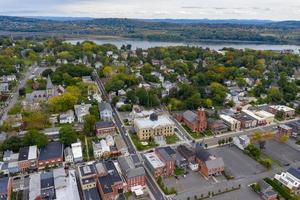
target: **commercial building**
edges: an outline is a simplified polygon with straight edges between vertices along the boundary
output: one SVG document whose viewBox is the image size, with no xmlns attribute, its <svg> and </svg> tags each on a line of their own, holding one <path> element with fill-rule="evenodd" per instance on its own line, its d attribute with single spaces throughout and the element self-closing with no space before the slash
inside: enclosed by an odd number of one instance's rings
<svg viewBox="0 0 300 200">
<path fill-rule="evenodd" d="M 144 157 L 145 164 L 148 168 L 149 170 L 155 178 L 162 176 L 164 176 L 164 173 L 165 165 L 161 159 L 154 153 L 156 152 L 149 152 L 151 153 L 146 153 L 143 155 Z"/>
<path fill-rule="evenodd" d="M 275 116 L 278 111 L 282 111 L 284 114 L 285 118 L 293 118 L 295 115 L 295 109 L 288 107 L 284 105 L 273 105 L 269 106 L 269 112 L 273 113 Z"/>
<path fill-rule="evenodd" d="M 47 146 L 41 148 L 40 153 L 38 159 L 38 167 L 39 169 L 44 168 L 47 166 L 50 167 L 57 165 L 61 165 L 63 162 L 63 144 L 62 144 L 59 142 L 50 142 L 50 143 L 46 145 Z"/>
<path fill-rule="evenodd" d="M 300 194 L 300 170 L 299 170 L 295 168 L 289 168 L 286 172 L 282 172 L 278 174 L 276 174 L 274 178 L 280 182 L 283 185 L 288 188 L 292 191 L 292 193 L 296 194 Z"/>
<path fill-rule="evenodd" d="M 165 136 L 169 136 L 174 134 L 175 125 L 173 121 L 168 117 L 163 115 L 164 116 L 158 116 L 154 113 L 152 114 L 151 114 L 149 118 L 140 118 L 134 119 L 134 127 L 137 134 L 140 140 L 147 140 L 151 137 L 163 135 Z"/>
<path fill-rule="evenodd" d="M 98 138 L 104 138 L 108 135 L 112 135 L 116 134 L 116 129 L 115 124 L 111 121 L 100 121 L 95 124 L 95 128 L 96 134 Z"/>
<path fill-rule="evenodd" d="M 176 161 L 176 152 L 170 147 L 158 147 L 160 148 L 156 148 L 155 151 L 156 155 L 164 162 L 165 166 L 165 175 L 167 176 L 171 176 L 175 173 L 174 172 Z"/>
<path fill-rule="evenodd" d="M 240 124 L 241 128 L 245 129 L 249 128 L 253 128 L 257 126 L 258 122 L 258 120 L 251 116 L 245 113 L 240 113 L 240 114 L 235 116 L 234 118 L 240 122 Z"/>
<path fill-rule="evenodd" d="M 241 129 L 241 122 L 228 115 L 221 114 L 220 117 L 229 128 L 232 131 L 237 131 Z"/>
<path fill-rule="evenodd" d="M 88 190 L 96 187 L 96 178 L 97 176 L 95 166 L 94 164 L 86 164 L 84 165 L 78 166 L 77 170 L 78 172 L 79 180 L 81 187 L 82 190 Z"/>
<path fill-rule="evenodd" d="M 18 162 L 20 170 L 25 171 L 29 169 L 35 169 L 37 166 L 37 146 L 31 146 L 29 147 L 24 147 L 20 149 L 19 154 Z"/>
<path fill-rule="evenodd" d="M 187 146 L 183 145 L 179 145 L 177 148 L 177 152 L 189 162 L 194 162 L 195 160 L 195 153 L 194 149 L 188 148 Z"/>
<path fill-rule="evenodd" d="M 194 112 L 189 110 L 184 112 L 182 115 L 177 115 L 176 118 L 178 121 L 183 123 L 188 127 L 194 132 L 201 132 L 207 129 L 207 123 L 205 111 L 203 108 L 197 110 L 197 114 Z"/>
</svg>

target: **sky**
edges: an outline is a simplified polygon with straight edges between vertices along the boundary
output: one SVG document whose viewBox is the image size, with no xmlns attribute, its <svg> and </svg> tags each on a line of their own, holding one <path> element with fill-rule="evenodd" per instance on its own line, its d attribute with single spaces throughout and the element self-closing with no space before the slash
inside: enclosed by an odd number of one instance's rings
<svg viewBox="0 0 300 200">
<path fill-rule="evenodd" d="M 300 20 L 300 0 L 0 0 L 0 15 L 21 16 L 54 16 L 77 17 L 85 17 L 106 18 L 110 17 L 127 18 L 145 18 L 160 19 L 164 18 L 185 19 L 201 19 L 205 18 L 210 19 L 266 19 L 279 21 L 282 20 Z"/>
</svg>

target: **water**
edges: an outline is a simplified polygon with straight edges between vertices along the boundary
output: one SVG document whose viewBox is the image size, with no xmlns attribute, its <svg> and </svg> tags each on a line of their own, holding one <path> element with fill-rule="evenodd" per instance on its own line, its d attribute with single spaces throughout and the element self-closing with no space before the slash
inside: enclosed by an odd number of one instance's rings
<svg viewBox="0 0 300 200">
<path fill-rule="evenodd" d="M 71 42 L 69 43 L 75 44 L 78 42 L 82 42 L 86 40 L 89 40 L 94 42 L 99 45 L 103 44 L 107 44 L 109 43 L 114 45 L 118 47 L 119 48 L 123 45 L 131 44 L 133 49 L 139 48 L 146 49 L 154 47 L 178 46 L 194 46 L 213 49 L 215 50 L 219 50 L 225 47 L 228 48 L 243 49 L 266 50 L 273 50 L 277 51 L 286 50 L 293 50 L 294 52 L 299 53 L 300 47 L 300 46 L 296 45 L 283 45 L 261 44 L 257 44 L 235 43 L 213 43 L 203 42 L 195 43 L 173 42 L 161 42 L 151 41 L 141 40 L 119 39 L 71 39 L 66 41 L 67 42 Z"/>
</svg>

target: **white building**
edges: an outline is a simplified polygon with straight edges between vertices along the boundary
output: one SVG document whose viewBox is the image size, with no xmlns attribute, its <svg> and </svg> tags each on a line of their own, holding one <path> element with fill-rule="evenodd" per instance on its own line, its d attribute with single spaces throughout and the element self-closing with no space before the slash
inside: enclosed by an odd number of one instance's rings
<svg viewBox="0 0 300 200">
<path fill-rule="evenodd" d="M 290 168 L 285 172 L 281 172 L 280 174 L 276 174 L 274 178 L 280 182 L 282 184 L 288 188 L 295 194 L 300 194 L 300 170 L 294 168 Z"/>
<path fill-rule="evenodd" d="M 107 135 L 105 139 L 106 141 L 108 146 L 114 146 L 115 144 L 113 136 L 109 135 Z"/>
<path fill-rule="evenodd" d="M 93 151 L 95 159 L 98 159 L 102 157 L 106 154 L 110 153 L 110 148 L 106 141 L 107 140 L 102 139 L 100 142 L 96 143 L 94 142 L 92 143 L 93 147 Z"/>
<path fill-rule="evenodd" d="M 275 115 L 269 112 L 262 110 L 258 111 L 255 112 L 256 115 L 261 117 L 265 119 L 267 124 L 270 124 L 274 122 Z"/>
<path fill-rule="evenodd" d="M 250 144 L 250 140 L 248 136 L 246 135 L 240 135 L 242 136 L 234 137 L 233 140 L 234 145 L 236 145 L 239 149 L 243 150 Z"/>
<path fill-rule="evenodd" d="M 81 142 L 79 142 L 71 144 L 72 152 L 74 160 L 74 162 L 81 162 L 83 160 L 82 151 Z"/>
<path fill-rule="evenodd" d="M 99 107 L 100 118 L 105 121 L 111 121 L 112 119 L 112 109 L 110 104 L 106 102 L 101 102 L 98 107 Z"/>
<path fill-rule="evenodd" d="M 64 156 L 66 164 L 67 163 L 73 163 L 74 161 L 72 150 L 70 147 L 66 147 L 64 151 Z"/>
<path fill-rule="evenodd" d="M 236 131 L 240 130 L 241 126 L 241 122 L 228 115 L 225 115 L 221 114 L 220 117 L 224 122 L 230 129 L 232 131 Z"/>
<path fill-rule="evenodd" d="M 88 115 L 89 113 L 90 115 L 89 109 L 91 108 L 91 104 L 85 104 L 83 103 L 79 105 L 74 105 L 74 108 L 77 119 L 79 123 L 83 123 L 84 121 L 84 116 Z"/>
<path fill-rule="evenodd" d="M 70 124 L 74 122 L 75 121 L 75 117 L 74 112 L 73 110 L 68 110 L 67 112 L 60 114 L 59 118 L 60 120 L 59 122 L 62 124 L 68 123 Z"/>
</svg>

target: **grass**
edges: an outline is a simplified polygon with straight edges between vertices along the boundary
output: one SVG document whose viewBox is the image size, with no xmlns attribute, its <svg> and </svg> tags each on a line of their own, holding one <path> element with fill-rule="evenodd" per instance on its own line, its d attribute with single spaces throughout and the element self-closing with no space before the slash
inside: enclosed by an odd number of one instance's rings
<svg viewBox="0 0 300 200">
<path fill-rule="evenodd" d="M 185 170 L 182 168 L 176 167 L 174 171 L 174 175 L 176 176 L 180 176 L 183 175 Z"/>
<path fill-rule="evenodd" d="M 157 145 L 154 141 L 150 140 L 151 141 L 145 141 L 149 144 L 147 145 L 143 145 L 141 141 L 139 139 L 137 135 L 133 133 L 130 133 L 130 136 L 132 140 L 138 151 L 142 151 L 150 149 L 157 147 Z"/>
<path fill-rule="evenodd" d="M 193 139 L 198 139 L 208 136 L 213 136 L 213 132 L 212 131 L 208 129 L 201 132 L 193 132 L 190 128 L 185 125 L 182 125 L 185 129 L 190 135 Z"/>
<path fill-rule="evenodd" d="M 281 183 L 274 179 L 275 180 L 273 180 L 269 178 L 264 178 L 265 181 L 272 186 L 274 190 L 278 192 L 278 194 L 284 198 L 285 199 L 291 200 L 295 200 L 299 199 L 299 198 L 292 195 L 289 189 L 281 185 Z"/>
<path fill-rule="evenodd" d="M 179 142 L 179 138 L 175 135 L 177 134 L 174 134 L 170 136 L 165 136 L 166 142 L 168 144 L 175 144 L 178 140 Z"/>
</svg>

